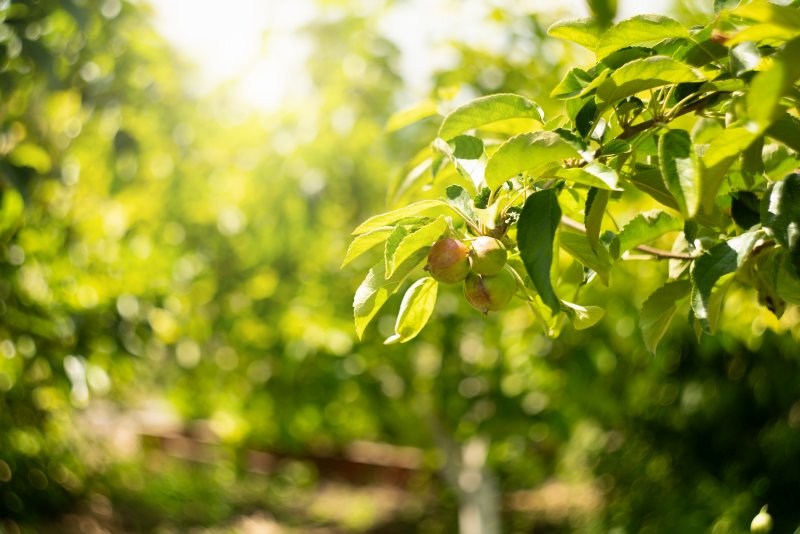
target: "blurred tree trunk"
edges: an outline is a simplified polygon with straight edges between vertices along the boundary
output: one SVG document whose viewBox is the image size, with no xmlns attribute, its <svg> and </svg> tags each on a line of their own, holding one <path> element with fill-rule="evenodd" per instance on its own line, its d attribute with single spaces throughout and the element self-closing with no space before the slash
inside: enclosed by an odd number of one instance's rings
<svg viewBox="0 0 800 534">
<path fill-rule="evenodd" d="M 445 456 L 445 460 L 442 472 L 445 480 L 457 493 L 459 500 L 459 534 L 497 534 L 501 533 L 500 522 L 500 494 L 497 480 L 486 464 L 490 441 L 484 436 L 474 436 L 463 445 L 459 445 L 450 435 L 446 433 L 438 421 L 434 420 L 432 424 L 435 440 Z"/>
</svg>

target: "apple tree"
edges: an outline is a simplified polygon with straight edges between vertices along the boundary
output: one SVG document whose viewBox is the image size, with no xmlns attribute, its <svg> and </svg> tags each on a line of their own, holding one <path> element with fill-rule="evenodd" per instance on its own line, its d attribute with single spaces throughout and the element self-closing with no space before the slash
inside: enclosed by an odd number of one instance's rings
<svg viewBox="0 0 800 534">
<path fill-rule="evenodd" d="M 716 1 L 714 18 L 704 26 L 688 27 L 664 15 L 639 15 L 609 26 L 599 17 L 560 21 L 548 28 L 549 37 L 573 42 L 594 53 L 594 64 L 571 68 L 549 95 L 564 103 L 561 112 L 546 114 L 538 103 L 522 94 L 490 94 L 453 107 L 445 98 L 396 113 L 389 125 L 394 130 L 426 118 L 439 117 L 438 134 L 388 187 L 390 211 L 369 218 L 356 227 L 344 264 L 378 246 L 383 258 L 370 269 L 354 297 L 355 330 L 360 337 L 387 299 L 425 266 L 427 273 L 405 290 L 394 333 L 385 343 L 404 342 L 414 338 L 430 319 L 440 283 L 463 283 L 466 300 L 482 313 L 501 309 L 511 301 L 526 305 L 547 335 L 557 337 L 568 320 L 576 330 L 590 327 L 603 319 L 604 307 L 580 300 L 581 289 L 590 284 L 609 285 L 609 275 L 623 263 L 648 257 L 668 262 L 668 278 L 642 305 L 639 324 L 647 348 L 653 353 L 677 311 L 685 308 L 697 336 L 715 333 L 728 290 L 753 287 L 759 303 L 777 317 L 800 302 L 800 197 L 798 93 L 800 41 L 800 12 L 797 7 L 760 1 L 739 5 Z M 481 242 L 489 239 L 503 252 L 500 271 L 481 272 Z"/>
</svg>

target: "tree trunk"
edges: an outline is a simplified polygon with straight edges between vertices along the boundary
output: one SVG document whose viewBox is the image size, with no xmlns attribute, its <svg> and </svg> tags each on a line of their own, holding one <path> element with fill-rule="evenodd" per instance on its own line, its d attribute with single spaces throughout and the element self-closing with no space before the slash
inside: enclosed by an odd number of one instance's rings
<svg viewBox="0 0 800 534">
<path fill-rule="evenodd" d="M 439 446 L 445 455 L 445 463 L 443 469 L 443 477 L 457 493 L 459 500 L 459 534 L 497 534 L 501 533 L 500 510 L 500 495 L 497 480 L 486 465 L 486 461 L 490 442 L 485 436 L 475 436 L 462 446 L 444 432 L 438 421 L 432 421 L 434 435 Z"/>
<path fill-rule="evenodd" d="M 497 481 L 485 464 L 489 446 L 489 441 L 482 437 L 476 437 L 465 444 L 461 449 L 461 469 L 458 477 L 459 507 L 459 526 L 460 534 L 500 534 L 500 499 Z"/>
</svg>

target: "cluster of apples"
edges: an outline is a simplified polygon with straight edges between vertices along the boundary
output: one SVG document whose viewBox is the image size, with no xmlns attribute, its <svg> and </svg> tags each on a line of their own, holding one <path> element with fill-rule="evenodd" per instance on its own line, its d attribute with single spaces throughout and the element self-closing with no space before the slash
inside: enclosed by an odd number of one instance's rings
<svg viewBox="0 0 800 534">
<path fill-rule="evenodd" d="M 464 283 L 464 296 L 471 306 L 484 314 L 503 309 L 510 301 L 516 290 L 516 280 L 510 271 L 504 268 L 507 258 L 507 250 L 500 241 L 489 236 L 480 236 L 470 241 L 469 246 L 460 240 L 450 237 L 441 239 L 433 245 L 428 255 L 428 262 L 425 268 L 436 281 L 447 284 Z"/>
</svg>

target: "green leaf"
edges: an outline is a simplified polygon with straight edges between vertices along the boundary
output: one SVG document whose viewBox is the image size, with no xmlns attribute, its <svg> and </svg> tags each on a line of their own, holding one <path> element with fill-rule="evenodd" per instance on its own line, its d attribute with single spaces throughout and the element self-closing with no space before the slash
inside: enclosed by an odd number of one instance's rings
<svg viewBox="0 0 800 534">
<path fill-rule="evenodd" d="M 583 88 L 577 96 L 585 96 L 589 94 L 601 85 L 612 73 L 612 69 L 605 69 L 599 74 L 589 83 Z"/>
<path fill-rule="evenodd" d="M 742 79 L 736 78 L 723 78 L 703 83 L 697 92 L 699 93 L 703 93 L 715 91 L 727 92 L 742 91 L 746 89 L 746 84 Z"/>
<path fill-rule="evenodd" d="M 733 11 L 734 14 L 747 19 L 753 20 L 758 23 L 747 27 L 730 38 L 727 44 L 731 46 L 747 41 L 758 42 L 764 40 L 778 40 L 787 41 L 800 35 L 800 11 L 795 7 L 778 5 L 772 2 L 756 1 L 741 6 Z"/>
<path fill-rule="evenodd" d="M 387 204 L 391 206 L 395 205 L 401 198 L 411 190 L 430 180 L 430 175 L 428 171 L 431 169 L 432 160 L 429 147 L 425 147 L 404 164 L 400 172 L 393 176 L 387 187 Z"/>
<path fill-rule="evenodd" d="M 482 225 L 487 229 L 490 230 L 494 229 L 500 218 L 500 214 L 501 206 L 499 202 L 495 202 L 485 208 L 474 210 L 478 221 Z"/>
<path fill-rule="evenodd" d="M 11 152 L 7 157 L 10 162 L 19 167 L 26 166 L 32 168 L 39 174 L 47 174 L 52 169 L 52 162 L 49 154 L 44 148 L 34 143 L 28 142 L 24 142 L 15 146 Z"/>
<path fill-rule="evenodd" d="M 784 113 L 781 117 L 776 120 L 765 132 L 767 136 L 779 141 L 795 151 L 800 152 L 800 120 L 791 115 Z"/>
<path fill-rule="evenodd" d="M 697 33 L 693 34 L 692 41 L 686 45 L 676 50 L 674 54 L 670 54 L 662 52 L 665 55 L 670 55 L 676 59 L 695 67 L 704 67 L 710 63 L 728 56 L 728 49 L 721 44 L 715 41 L 717 37 L 713 34 L 714 26 L 713 22 Z"/>
<path fill-rule="evenodd" d="M 665 56 L 653 56 L 632 61 L 622 66 L 600 85 L 597 91 L 597 97 L 604 102 L 610 102 L 622 99 L 648 89 L 669 84 L 705 81 L 705 76 L 698 70 L 685 64 Z"/>
<path fill-rule="evenodd" d="M 387 239 L 385 243 L 384 250 L 385 278 L 389 278 L 394 269 L 394 256 L 397 248 L 404 238 L 410 234 L 404 226 L 396 226 L 393 231 Z"/>
<path fill-rule="evenodd" d="M 608 27 L 615 16 L 617 12 L 617 0 L 587 0 L 587 4 L 593 17 L 595 18 L 602 27 Z"/>
<path fill-rule="evenodd" d="M 421 262 L 426 256 L 426 250 L 419 250 L 394 271 L 393 275 L 388 279 L 384 278 L 385 269 L 383 260 L 371 268 L 364 280 L 355 293 L 353 306 L 354 310 L 354 319 L 357 336 L 361 338 L 365 329 L 390 296 L 396 292 L 400 286 L 409 275 Z"/>
<path fill-rule="evenodd" d="M 763 232 L 748 232 L 739 236 L 732 238 L 713 247 L 705 254 L 695 260 L 691 270 L 690 278 L 692 283 L 692 308 L 696 317 L 706 333 L 713 333 L 716 326 L 716 319 L 724 292 L 737 269 L 745 262 L 753 248 L 759 239 L 763 238 Z M 712 300 L 712 293 L 719 293 L 719 298 Z"/>
<path fill-rule="evenodd" d="M 4 190 L 0 196 L 0 239 L 6 234 L 11 234 L 22 224 L 24 219 L 25 205 L 22 195 L 14 188 L 8 188 Z"/>
<path fill-rule="evenodd" d="M 731 205 L 731 215 L 737 225 L 746 231 L 755 225 L 760 223 L 760 217 L 759 198 L 754 194 L 747 191 L 739 191 L 732 194 Z"/>
<path fill-rule="evenodd" d="M 434 163 L 433 174 L 434 178 L 441 169 L 444 158 L 451 162 L 453 168 L 460 177 L 464 179 L 465 183 L 473 184 L 475 192 L 479 186 L 483 181 L 483 177 L 485 169 L 486 160 L 480 157 L 473 160 L 468 163 L 468 159 L 459 159 L 454 151 L 456 145 L 452 145 L 440 138 L 436 138 L 431 144 Z M 475 150 L 474 144 L 470 149 L 463 145 L 471 142 L 467 141 L 457 148 L 463 151 Z M 465 165 L 469 165 L 470 169 L 466 169 Z M 467 136 L 457 136 L 460 137 L 469 137 Z"/>
<path fill-rule="evenodd" d="M 535 292 L 536 287 L 528 274 L 524 263 L 519 255 L 510 255 L 507 261 L 507 267 L 512 270 L 522 283 L 518 285 L 518 289 L 521 289 L 527 303 L 546 333 L 550 337 L 557 337 L 563 325 L 563 314 L 560 313 L 560 308 L 554 313 L 542 300 L 538 293 Z"/>
<path fill-rule="evenodd" d="M 574 148 L 583 159 L 588 163 L 593 161 L 594 157 L 594 149 L 591 148 L 588 142 L 566 128 L 558 128 L 552 132 L 555 133 L 564 141 Z M 547 166 L 552 167 L 549 163 Z"/>
<path fill-rule="evenodd" d="M 611 193 L 605 189 L 591 188 L 588 194 L 585 209 L 585 224 L 587 232 L 586 237 L 591 249 L 596 253 L 598 248 L 599 238 L 606 207 Z"/>
<path fill-rule="evenodd" d="M 602 84 L 611 73 L 611 69 L 605 69 L 595 77 L 588 73 L 578 68 L 572 68 L 565 76 L 562 80 L 551 92 L 550 96 L 562 99 L 573 99 L 585 96 Z"/>
<path fill-rule="evenodd" d="M 620 254 L 636 247 L 650 242 L 665 234 L 670 232 L 683 230 L 684 224 L 680 218 L 671 216 L 663 211 L 654 210 L 649 212 L 639 214 L 626 224 L 621 230 L 616 238 L 619 243 L 619 250 Z"/>
<path fill-rule="evenodd" d="M 619 191 L 618 182 L 618 176 L 615 170 L 600 163 L 594 162 L 583 167 L 563 168 L 558 170 L 556 176 L 572 182 L 602 189 Z"/>
<path fill-rule="evenodd" d="M 379 243 L 384 242 L 394 230 L 394 227 L 388 226 L 384 226 L 355 237 L 349 246 L 346 254 L 340 268 L 344 267 L 352 261 Z"/>
<path fill-rule="evenodd" d="M 679 305 L 691 293 L 691 283 L 686 279 L 667 283 L 649 296 L 642 306 L 639 323 L 646 347 L 651 353 L 655 354 L 658 344 L 666 332 L 676 312 Z"/>
<path fill-rule="evenodd" d="M 602 146 L 601 151 L 601 155 L 605 156 L 622 154 L 630 152 L 632 147 L 629 142 L 622 140 L 616 139 L 612 139 L 607 143 Z"/>
<path fill-rule="evenodd" d="M 560 309 L 560 304 L 552 285 L 550 274 L 554 254 L 555 234 L 561 219 L 561 210 L 558 203 L 557 194 L 553 188 L 532 193 L 526 200 L 518 222 L 517 240 L 521 258 L 528 273 L 541 299 L 556 315 Z"/>
<path fill-rule="evenodd" d="M 600 59 L 617 50 L 630 46 L 657 42 L 669 38 L 679 38 L 690 39 L 691 35 L 687 29 L 677 21 L 668 17 L 656 15 L 639 15 L 620 22 L 606 31 L 598 41 L 595 47 L 596 57 Z"/>
<path fill-rule="evenodd" d="M 800 306 L 800 279 L 797 267 L 793 267 L 791 263 L 791 259 L 789 254 L 784 254 L 780 262 L 777 278 L 776 289 L 781 298 L 787 302 Z"/>
<path fill-rule="evenodd" d="M 679 212 L 678 205 L 674 198 L 665 188 L 663 179 L 660 170 L 656 169 L 647 169 L 639 171 L 627 180 L 638 189 L 647 194 L 662 204 Z M 721 222 L 719 212 L 714 212 L 707 214 L 700 212 L 695 216 L 695 221 L 699 223 L 713 228 L 725 223 Z"/>
<path fill-rule="evenodd" d="M 702 157 L 700 189 L 701 205 L 706 213 L 710 213 L 713 209 L 717 193 L 730 167 L 754 140 L 758 138 L 759 134 L 743 127 L 724 129 L 708 147 Z"/>
<path fill-rule="evenodd" d="M 438 137 L 448 140 L 469 130 L 497 121 L 514 118 L 528 118 L 544 123 L 544 115 L 540 106 L 524 97 L 517 95 L 516 94 L 497 94 L 478 98 L 458 108 L 446 116 L 439 129 Z"/>
<path fill-rule="evenodd" d="M 451 209 L 448 204 L 441 200 L 431 199 L 426 200 L 422 200 L 392 211 L 374 216 L 366 220 L 353 231 L 353 235 L 362 234 L 381 227 L 389 225 L 405 218 L 415 216 L 444 207 Z"/>
<path fill-rule="evenodd" d="M 611 266 L 610 258 L 605 248 L 601 246 L 597 248 L 597 252 L 593 251 L 585 235 L 580 233 L 562 230 L 559 237 L 559 243 L 561 247 L 581 264 L 597 273 L 604 285 L 608 286 L 608 277 Z"/>
<path fill-rule="evenodd" d="M 772 181 L 778 181 L 783 178 L 786 174 L 796 169 L 800 168 L 800 153 L 794 154 L 788 149 L 782 145 L 769 144 L 762 154 L 766 176 Z"/>
<path fill-rule="evenodd" d="M 693 144 L 689 133 L 684 130 L 670 130 L 659 139 L 659 163 L 666 187 L 675 199 L 683 216 L 691 219 L 699 210 L 700 197 L 699 191 L 700 183 L 700 167 L 699 160 L 693 149 Z"/>
<path fill-rule="evenodd" d="M 565 110 L 567 114 L 568 119 L 574 121 L 578 113 L 589 99 L 593 99 L 595 97 L 590 97 L 571 99 L 567 99 L 564 104 Z M 546 130 L 550 131 L 554 130 L 558 128 L 562 128 L 566 125 L 562 124 L 559 126 L 555 126 L 552 128 L 543 128 Z"/>
<path fill-rule="evenodd" d="M 789 251 L 796 269 L 800 274 L 800 173 L 791 173 L 782 180 L 769 185 L 769 186 L 761 201 L 761 221 L 763 226 L 768 229 L 778 243 Z"/>
<path fill-rule="evenodd" d="M 543 130 L 551 131 L 564 126 L 568 121 L 567 117 L 563 115 L 556 115 L 548 120 L 543 126 Z"/>
<path fill-rule="evenodd" d="M 761 55 L 755 43 L 749 41 L 738 44 L 730 49 L 730 63 L 731 69 L 736 76 L 739 76 L 745 72 L 756 69 L 761 61 Z"/>
<path fill-rule="evenodd" d="M 445 193 L 447 203 L 459 210 L 465 215 L 474 220 L 476 216 L 473 210 L 471 198 L 468 192 L 462 187 L 458 185 L 452 185 L 447 187 Z"/>
<path fill-rule="evenodd" d="M 485 181 L 490 188 L 495 189 L 511 178 L 526 171 L 535 169 L 549 163 L 579 156 L 577 150 L 561 138 L 557 133 L 545 131 L 540 131 L 518 135 L 508 140 L 490 157 L 485 170 Z"/>
<path fill-rule="evenodd" d="M 635 96 L 631 96 L 620 101 L 614 105 L 615 110 L 618 116 L 626 118 L 626 122 L 630 123 L 643 112 L 645 111 L 645 104 L 641 99 Z M 680 84 L 676 87 L 676 91 L 682 84 Z M 617 139 L 613 139 L 610 141 L 614 141 Z"/>
<path fill-rule="evenodd" d="M 742 269 L 742 278 L 751 284 L 757 291 L 759 304 L 764 305 L 778 318 L 782 316 L 786 307 L 786 301 L 778 288 L 778 281 L 780 277 L 781 265 L 786 258 L 786 251 L 780 247 L 770 247 L 752 254 Z M 787 296 L 791 298 L 791 293 Z"/>
<path fill-rule="evenodd" d="M 444 166 L 445 158 L 452 162 L 456 170 L 460 173 L 459 165 L 452 152 L 452 147 L 443 140 L 437 137 L 430 143 L 431 157 L 431 176 L 435 179 Z"/>
<path fill-rule="evenodd" d="M 780 103 L 781 98 L 788 92 L 794 83 L 800 76 L 800 38 L 797 38 L 786 44 L 785 48 L 772 56 L 772 62 L 768 68 L 760 72 L 753 78 L 746 98 L 748 114 L 751 121 L 758 125 L 759 129 L 763 131 L 782 115 L 784 110 Z"/>
<path fill-rule="evenodd" d="M 571 68 L 557 86 L 551 91 L 550 96 L 555 98 L 568 99 L 578 97 L 586 86 L 594 79 L 589 73 L 579 68 Z"/>
<path fill-rule="evenodd" d="M 731 45 L 739 44 L 745 42 L 764 42 L 773 43 L 781 41 L 788 41 L 798 36 L 798 31 L 778 24 L 770 23 L 763 24 L 756 24 L 740 31 L 730 38 L 726 44 Z"/>
<path fill-rule="evenodd" d="M 677 201 L 666 188 L 661 173 L 659 169 L 649 169 L 640 171 L 633 175 L 628 179 L 636 188 L 644 192 L 662 204 L 675 210 L 679 210 Z"/>
<path fill-rule="evenodd" d="M 392 114 L 387 121 L 386 128 L 386 132 L 394 132 L 421 120 L 438 115 L 436 102 L 429 100 L 425 100 L 405 109 L 399 111 Z"/>
<path fill-rule="evenodd" d="M 597 106 L 594 99 L 589 99 L 576 115 L 575 124 L 578 133 L 581 137 L 586 138 L 591 133 L 594 128 L 597 111 Z"/>
<path fill-rule="evenodd" d="M 433 311 L 437 297 L 438 287 L 437 281 L 430 277 L 425 277 L 415 282 L 405 293 L 401 304 L 395 327 L 395 334 L 385 340 L 384 344 L 404 343 L 416 337 L 428 321 Z"/>
<path fill-rule="evenodd" d="M 484 154 L 484 144 L 482 139 L 473 136 L 465 135 L 458 135 L 450 140 L 449 143 L 452 149 L 454 157 L 461 159 L 472 160 L 478 159 Z"/>
<path fill-rule="evenodd" d="M 486 209 L 491 196 L 492 192 L 490 188 L 484 186 L 480 190 L 473 198 L 473 203 L 475 208 L 480 209 Z"/>
<path fill-rule="evenodd" d="M 604 317 L 606 311 L 602 308 L 597 306 L 583 306 L 565 301 L 561 301 L 563 305 L 563 309 L 566 313 L 572 323 L 573 327 L 577 330 L 583 330 L 595 325 Z"/>
<path fill-rule="evenodd" d="M 733 11 L 733 14 L 748 19 L 763 23 L 770 22 L 794 29 L 800 30 L 800 11 L 795 7 L 781 5 L 763 0 L 759 0 L 745 4 Z"/>
<path fill-rule="evenodd" d="M 715 14 L 725 9 L 731 9 L 735 7 L 739 4 L 740 0 L 714 0 L 714 12 Z"/>
<path fill-rule="evenodd" d="M 394 234 L 387 240 L 385 261 L 386 263 L 386 271 L 385 276 L 388 278 L 393 274 L 398 265 L 402 265 L 405 261 L 419 250 L 424 248 L 426 251 L 446 230 L 448 226 L 446 219 L 443 216 L 438 218 L 420 228 L 412 233 L 402 236 L 396 244 L 392 243 L 391 255 L 389 251 L 390 244 L 393 240 Z"/>
<path fill-rule="evenodd" d="M 628 47 L 614 52 L 602 59 L 600 63 L 612 70 L 616 70 L 623 65 L 633 60 L 656 55 L 656 53 L 651 47 Z"/>
<path fill-rule="evenodd" d="M 764 136 L 759 136 L 742 154 L 740 168 L 743 180 L 749 189 L 753 187 L 756 179 L 761 177 L 765 170 L 763 158 Z"/>
<path fill-rule="evenodd" d="M 749 258 L 746 265 L 743 269 L 747 279 L 758 291 L 758 302 L 768 308 L 778 319 L 783 315 L 787 303 L 800 304 L 800 280 L 792 263 L 791 255 L 782 247 L 771 247 L 765 249 L 761 249 Z"/>
<path fill-rule="evenodd" d="M 574 19 L 560 21 L 550 26 L 547 31 L 548 35 L 573 42 L 590 50 L 594 50 L 603 31 L 599 24 L 591 17 L 586 18 Z"/>
</svg>

